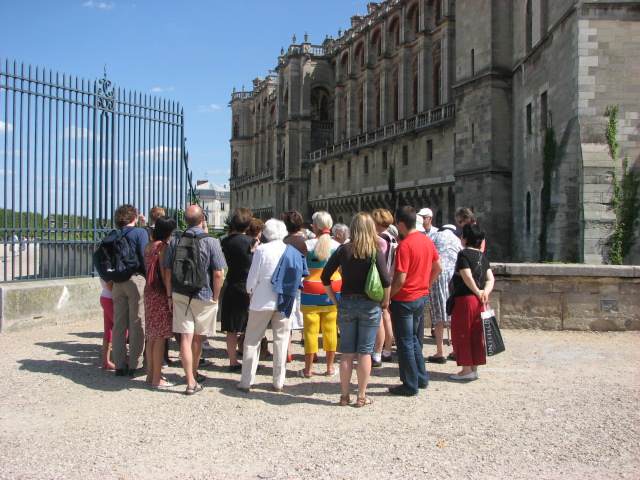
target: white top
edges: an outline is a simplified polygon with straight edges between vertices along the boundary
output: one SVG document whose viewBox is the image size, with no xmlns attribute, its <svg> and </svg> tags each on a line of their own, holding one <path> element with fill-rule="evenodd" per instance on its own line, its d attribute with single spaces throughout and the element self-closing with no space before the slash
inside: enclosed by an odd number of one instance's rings
<svg viewBox="0 0 640 480">
<path fill-rule="evenodd" d="M 312 238 L 314 239 L 306 240 L 305 242 L 308 251 L 314 251 L 319 240 L 319 238 Z M 332 238 L 331 239 L 331 251 L 335 251 L 341 244 Z"/>
<path fill-rule="evenodd" d="M 278 294 L 273 291 L 273 285 L 271 282 L 271 278 L 286 248 L 286 244 L 281 240 L 260 245 L 255 251 L 247 279 L 247 293 L 253 294 L 250 305 L 250 309 L 256 311 L 276 311 L 278 302 Z"/>
<path fill-rule="evenodd" d="M 100 277 L 100 281 L 102 288 L 101 297 L 110 298 L 112 298 L 112 291 L 107 289 L 107 285 L 105 281 L 101 278 Z"/>
</svg>

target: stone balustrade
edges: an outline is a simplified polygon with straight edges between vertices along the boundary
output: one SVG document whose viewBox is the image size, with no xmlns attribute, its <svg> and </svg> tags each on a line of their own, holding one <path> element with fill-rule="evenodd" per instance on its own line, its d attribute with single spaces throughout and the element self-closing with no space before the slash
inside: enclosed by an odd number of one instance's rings
<svg viewBox="0 0 640 480">
<path fill-rule="evenodd" d="M 320 161 L 332 156 L 374 144 L 379 141 L 392 138 L 413 130 L 435 126 L 455 119 L 455 104 L 449 103 L 430 110 L 359 135 L 354 136 L 325 148 L 320 149 L 309 153 L 309 161 Z"/>
<path fill-rule="evenodd" d="M 232 189 L 241 187 L 245 185 L 260 181 L 268 178 L 272 178 L 273 174 L 273 168 L 252 174 L 241 177 L 236 177 L 235 179 L 231 179 L 230 184 Z"/>
</svg>

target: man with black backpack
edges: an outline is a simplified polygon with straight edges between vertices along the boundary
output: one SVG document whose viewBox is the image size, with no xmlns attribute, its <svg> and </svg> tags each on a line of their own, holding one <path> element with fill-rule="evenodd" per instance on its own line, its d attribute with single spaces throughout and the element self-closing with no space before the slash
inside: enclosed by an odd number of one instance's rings
<svg viewBox="0 0 640 480">
<path fill-rule="evenodd" d="M 114 310 L 114 317 L 112 351 L 112 357 L 115 364 L 115 376 L 134 376 L 136 370 L 142 363 L 142 355 L 144 348 L 144 332 L 143 328 L 144 308 L 143 292 L 146 281 L 145 276 L 144 251 L 149 237 L 145 230 L 136 226 L 139 217 L 137 209 L 131 205 L 122 205 L 115 210 L 114 220 L 117 230 L 113 233 L 117 236 L 121 235 L 126 241 L 125 248 L 114 248 L 114 259 L 121 255 L 124 268 L 117 278 L 107 278 L 114 281 L 112 291 Z M 127 350 L 126 346 L 127 330 L 129 341 L 129 359 L 127 363 Z M 102 273 L 99 267 L 100 276 L 108 276 L 111 272 Z M 128 245 L 130 252 L 123 252 Z"/>
<path fill-rule="evenodd" d="M 173 332 L 181 334 L 180 345 L 181 358 L 187 381 L 187 387 L 184 394 L 193 395 L 202 389 L 201 382 L 206 378 L 198 374 L 197 369 L 202 350 L 202 342 L 213 329 L 218 308 L 218 300 L 223 278 L 222 270 L 227 266 L 218 240 L 210 236 L 203 230 L 206 226 L 204 213 L 198 205 L 191 205 L 185 211 L 183 216 L 189 228 L 181 235 L 173 238 L 168 246 L 163 264 L 165 268 L 165 283 L 169 308 L 173 311 Z"/>
</svg>

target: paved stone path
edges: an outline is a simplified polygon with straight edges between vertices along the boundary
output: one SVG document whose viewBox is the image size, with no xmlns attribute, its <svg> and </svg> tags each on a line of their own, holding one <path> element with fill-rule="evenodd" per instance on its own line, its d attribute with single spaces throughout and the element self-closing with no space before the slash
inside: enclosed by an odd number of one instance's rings
<svg viewBox="0 0 640 480">
<path fill-rule="evenodd" d="M 285 393 L 277 394 L 270 389 L 270 363 L 260 367 L 257 386 L 248 395 L 235 389 L 239 375 L 226 372 L 222 335 L 210 340 L 216 349 L 205 354 L 214 364 L 201 371 L 208 377 L 203 392 L 186 398 L 181 368 L 168 367 L 165 374 L 181 383 L 169 392 L 150 391 L 142 378 L 122 379 L 98 368 L 101 342 L 100 323 L 75 323 L 0 336 L 0 374 L 4 387 L 0 392 L 0 478 L 5 479 L 251 479 L 262 478 L 287 479 L 493 479 L 497 478 L 562 479 L 640 478 L 640 333 L 601 333 L 504 331 L 508 351 L 490 359 L 479 380 L 462 385 L 447 377 L 458 370 L 454 363 L 429 366 L 431 385 L 414 398 L 394 398 L 385 391 L 398 381 L 395 362 L 374 370 L 369 390 L 374 404 L 363 408 L 339 407 L 339 379 L 317 376 L 308 380 L 292 377 L 302 366 L 302 349 L 295 334 L 294 361 L 289 365 Z M 315 372 L 324 371 L 323 354 Z M 424 354 L 435 352 L 430 339 Z"/>
</svg>

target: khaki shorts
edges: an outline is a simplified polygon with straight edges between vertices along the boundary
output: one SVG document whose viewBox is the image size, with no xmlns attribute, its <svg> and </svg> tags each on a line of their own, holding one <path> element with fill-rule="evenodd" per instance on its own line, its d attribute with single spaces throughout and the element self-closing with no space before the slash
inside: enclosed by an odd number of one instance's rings
<svg viewBox="0 0 640 480">
<path fill-rule="evenodd" d="M 216 316 L 218 309 L 218 303 L 213 301 L 204 301 L 193 298 L 189 304 L 189 297 L 174 292 L 172 295 L 173 299 L 173 332 L 178 333 L 193 333 L 197 335 L 206 335 L 213 334 L 215 328 Z"/>
</svg>

